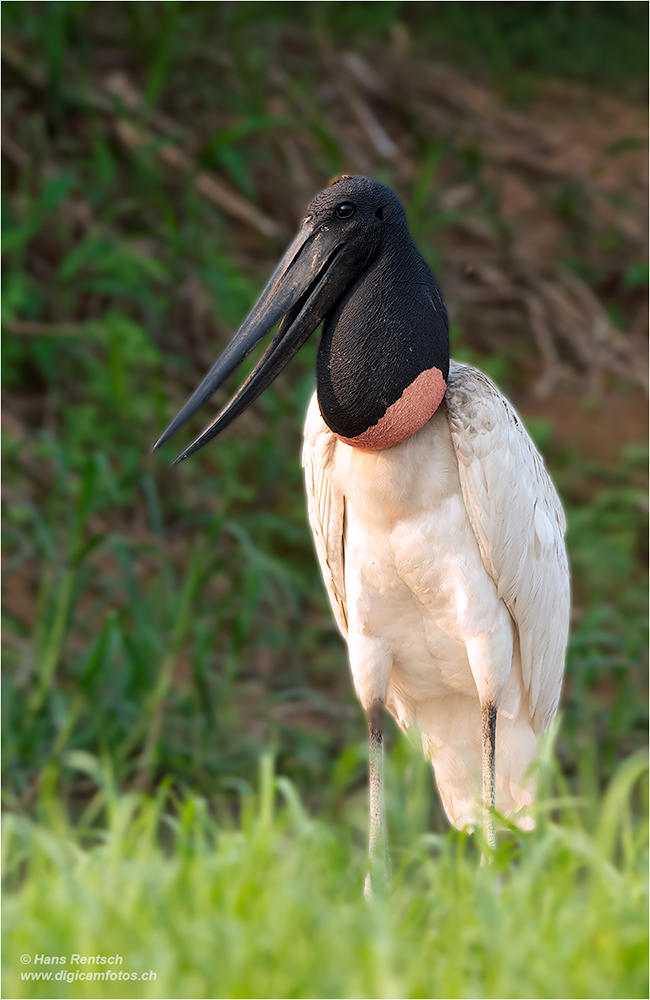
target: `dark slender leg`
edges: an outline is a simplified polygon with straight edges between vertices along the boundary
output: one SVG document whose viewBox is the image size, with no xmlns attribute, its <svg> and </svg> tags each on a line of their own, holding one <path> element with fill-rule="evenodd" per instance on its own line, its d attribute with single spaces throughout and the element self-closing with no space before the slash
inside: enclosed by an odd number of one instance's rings
<svg viewBox="0 0 650 1000">
<path fill-rule="evenodd" d="M 486 846 L 491 853 L 496 847 L 496 832 L 494 816 L 495 802 L 495 751 L 497 708 L 494 704 L 489 703 L 482 706 L 482 787 L 484 807 L 484 836 Z M 483 855 L 482 864 L 491 859 Z"/>
<path fill-rule="evenodd" d="M 383 703 L 375 701 L 367 714 L 369 741 L 369 792 L 370 814 L 369 841 L 369 864 L 370 870 L 366 878 L 364 889 L 365 897 L 372 897 L 374 893 L 386 890 L 390 881 L 391 867 L 387 849 L 387 838 L 384 791 Z"/>
</svg>

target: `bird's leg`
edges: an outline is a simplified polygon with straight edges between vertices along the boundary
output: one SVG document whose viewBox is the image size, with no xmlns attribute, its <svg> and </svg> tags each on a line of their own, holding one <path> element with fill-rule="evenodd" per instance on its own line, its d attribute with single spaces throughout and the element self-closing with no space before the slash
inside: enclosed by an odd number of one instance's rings
<svg viewBox="0 0 650 1000">
<path fill-rule="evenodd" d="M 369 842 L 369 872 L 365 880 L 364 894 L 368 898 L 389 888 L 391 871 L 390 859 L 388 855 L 384 787 L 383 702 L 375 701 L 367 712 L 369 741 L 369 793 L 370 815 Z"/>
<path fill-rule="evenodd" d="M 496 831 L 494 815 L 495 805 L 495 755 L 497 706 L 491 701 L 481 705 L 482 719 L 482 787 L 484 810 L 484 824 L 483 829 L 486 848 L 491 853 L 496 849 Z M 490 856 L 482 855 L 482 865 L 490 861 Z"/>
</svg>

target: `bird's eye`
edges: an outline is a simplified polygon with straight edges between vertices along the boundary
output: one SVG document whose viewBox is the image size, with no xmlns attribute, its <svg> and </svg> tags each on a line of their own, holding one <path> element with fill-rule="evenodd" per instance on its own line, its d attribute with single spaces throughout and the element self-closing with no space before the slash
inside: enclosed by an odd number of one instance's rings
<svg viewBox="0 0 650 1000">
<path fill-rule="evenodd" d="M 346 219 L 350 217 L 354 214 L 355 210 L 355 206 L 350 203 L 343 203 L 336 207 L 336 212 L 337 216 L 342 219 Z"/>
</svg>

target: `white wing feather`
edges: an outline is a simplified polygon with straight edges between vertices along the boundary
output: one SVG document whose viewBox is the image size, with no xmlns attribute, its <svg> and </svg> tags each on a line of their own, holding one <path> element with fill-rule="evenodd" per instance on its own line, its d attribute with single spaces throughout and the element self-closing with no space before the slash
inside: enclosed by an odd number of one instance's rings
<svg viewBox="0 0 650 1000">
<path fill-rule="evenodd" d="M 345 500 L 341 492 L 333 486 L 330 467 L 336 439 L 322 419 L 318 405 L 316 393 L 314 393 L 308 411 L 305 425 L 302 463 L 304 468 L 308 507 L 308 515 L 314 538 L 316 552 L 334 616 L 343 637 L 347 638 L 348 629 L 345 586 L 345 563 L 344 544 L 345 522 Z"/>
<path fill-rule="evenodd" d="M 547 729 L 557 710 L 560 695 L 569 622 L 569 573 L 563 537 L 566 524 L 561 504 L 541 458 L 513 408 L 494 385 L 481 371 L 452 361 L 445 400 L 453 443 L 456 451 L 464 503 L 481 552 L 483 561 L 518 629 L 524 685 L 529 695 L 529 710 L 537 733 Z"/>
</svg>

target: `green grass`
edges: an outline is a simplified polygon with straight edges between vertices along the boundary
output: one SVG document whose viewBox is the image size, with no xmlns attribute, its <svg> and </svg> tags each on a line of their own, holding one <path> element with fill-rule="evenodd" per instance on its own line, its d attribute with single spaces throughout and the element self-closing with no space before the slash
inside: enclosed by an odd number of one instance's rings
<svg viewBox="0 0 650 1000">
<path fill-rule="evenodd" d="M 365 855 L 349 817 L 345 826 L 309 819 L 291 781 L 273 777 L 270 757 L 262 760 L 259 792 L 242 794 L 238 823 L 225 810 L 215 821 L 204 799 L 193 795 L 165 810 L 165 788 L 153 799 L 135 793 L 119 796 L 106 769 L 81 756 L 70 764 L 95 771 L 106 807 L 106 826 L 73 829 L 52 790 L 41 792 L 41 822 L 14 815 L 5 821 L 5 996 L 18 997 L 539 997 L 642 998 L 647 992 L 647 824 L 634 818 L 645 763 L 633 757 L 617 771 L 601 803 L 567 798 L 561 780 L 552 799 L 542 797 L 536 831 L 503 842 L 493 865 L 481 869 L 474 840 L 456 832 L 429 835 L 413 812 L 419 803 L 406 771 L 425 767 L 413 751 L 402 753 L 402 767 L 391 765 L 389 817 L 394 871 L 392 895 L 369 906 L 362 897 Z M 29 972 L 67 973 L 76 971 L 156 972 L 156 982 L 26 982 Z M 72 954 L 123 956 L 119 967 L 72 965 Z M 20 964 L 19 955 L 67 956 L 67 965 Z M 552 790 L 552 759 L 541 770 L 547 794 Z"/>
</svg>

